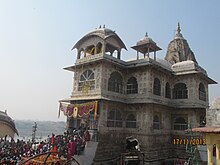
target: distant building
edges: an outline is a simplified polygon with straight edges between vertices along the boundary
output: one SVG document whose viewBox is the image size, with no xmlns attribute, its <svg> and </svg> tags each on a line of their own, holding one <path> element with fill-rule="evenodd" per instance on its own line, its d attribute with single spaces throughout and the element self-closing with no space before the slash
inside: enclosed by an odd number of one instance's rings
<svg viewBox="0 0 220 165">
<path fill-rule="evenodd" d="M 77 57 L 75 65 L 64 68 L 74 73 L 73 82 L 73 90 L 70 98 L 61 100 L 61 109 L 67 116 L 67 122 L 69 130 L 83 126 L 88 126 L 92 129 L 96 130 L 99 136 L 99 142 L 94 160 L 94 164 L 108 164 L 105 162 L 116 162 L 120 159 L 121 153 L 125 152 L 125 141 L 126 137 L 132 136 L 139 140 L 141 150 L 144 154 L 144 163 L 154 165 L 163 163 L 167 160 L 173 160 L 177 158 L 184 159 L 188 156 L 183 154 L 184 148 L 173 144 L 173 139 L 177 137 L 184 137 L 188 124 L 192 127 L 204 126 L 206 110 L 209 104 L 208 85 L 217 83 L 209 77 L 206 72 L 197 62 L 194 54 L 190 48 L 186 39 L 182 36 L 179 23 L 173 40 L 169 43 L 165 59 L 157 59 L 156 52 L 162 49 L 147 34 L 131 48 L 136 51 L 136 60 L 128 61 L 121 60 L 121 50 L 127 48 L 123 42 L 115 32 L 104 27 L 98 28 L 82 37 L 74 46 L 73 49 L 77 49 Z"/>
<path fill-rule="evenodd" d="M 16 134 L 18 135 L 18 132 L 15 126 L 15 124 L 13 120 L 8 116 L 7 111 L 3 112 L 4 111 L 0 111 L 0 138 L 5 138 L 5 136 L 9 136 L 13 138 L 14 138 L 15 133 Z"/>
<path fill-rule="evenodd" d="M 207 154 L 208 158 L 207 161 L 208 165 L 213 165 L 214 162 L 216 162 L 216 165 L 219 165 L 220 163 L 220 97 L 216 97 L 218 98 L 215 98 L 210 107 L 210 108 L 207 109 L 206 116 L 207 121 L 206 126 L 207 127 L 197 128 L 196 128 L 191 129 L 195 132 L 197 132 L 205 134 L 206 141 L 207 147 Z M 216 157 L 213 157 L 214 156 Z"/>
</svg>

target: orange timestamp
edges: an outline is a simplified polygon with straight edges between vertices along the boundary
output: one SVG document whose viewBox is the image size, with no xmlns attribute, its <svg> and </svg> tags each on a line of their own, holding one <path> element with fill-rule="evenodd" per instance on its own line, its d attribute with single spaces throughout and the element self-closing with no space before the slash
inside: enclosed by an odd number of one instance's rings
<svg viewBox="0 0 220 165">
<path fill-rule="evenodd" d="M 183 138 L 174 138 L 173 140 L 173 144 L 176 145 L 206 145 L 206 139 L 196 138 L 189 138 L 191 139 Z"/>
</svg>

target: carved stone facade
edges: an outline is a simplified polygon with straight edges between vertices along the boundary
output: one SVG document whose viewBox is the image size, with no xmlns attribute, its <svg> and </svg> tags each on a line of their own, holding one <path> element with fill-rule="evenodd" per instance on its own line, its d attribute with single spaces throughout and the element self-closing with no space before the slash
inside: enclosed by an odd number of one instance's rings
<svg viewBox="0 0 220 165">
<path fill-rule="evenodd" d="M 156 58 L 156 52 L 161 50 L 152 39 L 150 39 L 146 34 L 144 42 L 137 42 L 138 45 L 131 47 L 137 51 L 137 60 L 129 61 L 124 61 L 120 59 L 120 53 L 122 48 L 126 48 L 124 44 L 117 34 L 109 29 L 105 28 L 100 28 L 89 33 L 79 40 L 73 48 L 77 48 L 78 52 L 77 59 L 75 65 L 64 69 L 74 72 L 73 90 L 70 98 L 60 101 L 75 104 L 85 103 L 91 101 L 98 101 L 98 113 L 96 121 L 89 121 L 89 127 L 97 130 L 99 137 L 99 142 L 94 160 L 94 164 L 108 164 L 109 162 L 116 163 L 120 158 L 124 150 L 126 137 L 132 136 L 138 139 L 141 145 L 141 150 L 144 154 L 144 158 L 145 164 L 160 164 L 168 160 L 172 160 L 176 158 L 181 158 L 185 159 L 187 155 L 184 150 L 184 146 L 177 146 L 173 145 L 173 138 L 178 137 L 184 138 L 188 123 L 193 127 L 199 127 L 204 121 L 206 109 L 209 103 L 208 98 L 208 85 L 216 83 L 215 81 L 208 77 L 207 72 L 197 64 L 196 60 L 185 39 L 181 46 L 184 46 L 184 53 L 173 63 L 170 57 L 174 56 L 169 54 L 170 47 L 165 60 Z M 75 127 L 79 127 L 83 119 L 68 118 L 68 122 L 69 128 Z M 175 37 L 182 41 L 178 24 L 177 33 Z M 145 58 L 139 58 L 139 53 L 143 53 Z M 149 56 L 153 51 L 154 57 Z M 114 58 L 114 51 L 118 54 Z"/>
<path fill-rule="evenodd" d="M 178 24 L 178 25 L 176 33 L 175 38 L 169 43 L 166 56 L 165 59 L 170 62 L 173 63 L 175 63 L 188 60 L 194 61 L 196 64 L 197 62 L 194 55 L 194 54 L 190 48 L 186 40 L 184 39 L 182 34 L 180 33 L 181 31 L 179 23 Z"/>
</svg>

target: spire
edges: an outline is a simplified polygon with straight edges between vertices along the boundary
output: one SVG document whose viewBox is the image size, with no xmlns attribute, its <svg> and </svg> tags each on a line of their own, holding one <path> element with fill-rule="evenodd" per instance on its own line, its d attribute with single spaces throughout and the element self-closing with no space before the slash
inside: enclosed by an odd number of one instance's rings
<svg viewBox="0 0 220 165">
<path fill-rule="evenodd" d="M 190 60 L 195 62 L 196 63 L 197 63 L 194 53 L 193 53 L 188 44 L 186 39 L 184 39 L 181 32 L 180 23 L 178 22 L 176 31 L 174 39 L 169 43 L 165 59 L 173 64 L 174 63 Z"/>
<path fill-rule="evenodd" d="M 146 31 L 145 37 L 148 37 L 148 33 Z"/>
<path fill-rule="evenodd" d="M 184 39 L 181 33 L 180 23 L 178 21 L 176 33 L 174 39 Z"/>
<path fill-rule="evenodd" d="M 178 35 L 181 31 L 180 24 L 178 21 L 177 30 Z"/>
</svg>

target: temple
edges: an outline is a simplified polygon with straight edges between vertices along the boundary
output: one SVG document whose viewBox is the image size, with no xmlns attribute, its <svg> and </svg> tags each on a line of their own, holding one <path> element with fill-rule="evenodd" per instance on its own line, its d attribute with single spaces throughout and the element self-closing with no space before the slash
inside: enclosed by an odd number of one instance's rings
<svg viewBox="0 0 220 165">
<path fill-rule="evenodd" d="M 67 117 L 67 124 L 69 131 L 81 127 L 86 127 L 93 131 L 98 144 L 93 163 L 95 165 L 115 164 L 120 161 L 124 160 L 123 155 L 126 151 L 125 146 L 127 137 L 135 137 L 139 142 L 142 155 L 141 159 L 147 164 L 154 165 L 171 162 L 177 159 L 186 160 L 190 157 L 185 151 L 185 145 L 174 143 L 175 139 L 187 138 L 185 131 L 189 125 L 192 127 L 201 127 L 205 125 L 205 121 L 206 109 L 209 105 L 208 85 L 216 83 L 198 63 L 186 40 L 181 33 L 180 24 L 178 23 L 176 33 L 173 40 L 168 45 L 167 52 L 164 59 L 158 59 L 156 53 L 161 49 L 153 39 L 146 35 L 131 47 L 135 52 L 136 59 L 131 61 L 125 61 L 121 59 L 122 54 L 121 50 L 127 48 L 116 32 L 104 27 L 100 27 L 87 34 L 78 41 L 72 48 L 77 50 L 77 58 L 74 65 L 63 69 L 73 72 L 73 90 L 70 98 L 60 100 L 60 109 Z"/>
<path fill-rule="evenodd" d="M 15 134 L 19 135 L 18 134 L 18 132 L 15 126 L 15 124 L 13 120 L 8 116 L 7 111 L 3 112 L 4 111 L 0 111 L 0 138 L 6 138 L 4 137 L 11 136 L 9 137 L 14 138 Z"/>
</svg>

